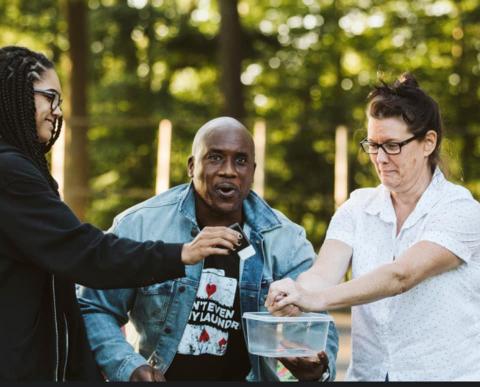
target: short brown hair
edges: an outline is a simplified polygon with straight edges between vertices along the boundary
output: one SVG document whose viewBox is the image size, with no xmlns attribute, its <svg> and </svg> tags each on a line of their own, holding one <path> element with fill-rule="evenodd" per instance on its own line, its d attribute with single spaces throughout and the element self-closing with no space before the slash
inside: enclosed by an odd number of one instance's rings
<svg viewBox="0 0 480 387">
<path fill-rule="evenodd" d="M 413 75 L 409 73 L 403 73 L 391 86 L 381 80 L 381 85 L 376 85 L 373 90 L 369 93 L 368 98 L 369 103 L 367 112 L 372 118 L 380 119 L 394 117 L 401 118 L 406 124 L 411 133 L 421 138 L 430 130 L 434 130 L 437 134 L 437 143 L 435 149 L 429 157 L 429 163 L 433 173 L 440 160 L 440 148 L 442 137 L 443 127 L 439 108 L 437 102 L 424 91 L 420 88 L 418 83 Z"/>
</svg>

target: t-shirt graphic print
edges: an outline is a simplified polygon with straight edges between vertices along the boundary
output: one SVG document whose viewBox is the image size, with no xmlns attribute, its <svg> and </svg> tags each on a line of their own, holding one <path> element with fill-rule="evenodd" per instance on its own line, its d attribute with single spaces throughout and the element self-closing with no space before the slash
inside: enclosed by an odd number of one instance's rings
<svg viewBox="0 0 480 387">
<path fill-rule="evenodd" d="M 224 270 L 212 268 L 203 269 L 198 291 L 189 318 L 188 322 L 178 348 L 178 353 L 186 355 L 199 355 L 208 354 L 218 356 L 223 356 L 227 349 L 229 338 L 229 330 L 240 330 L 240 323 L 234 319 L 234 304 L 237 285 L 237 278 L 226 277 Z"/>
</svg>

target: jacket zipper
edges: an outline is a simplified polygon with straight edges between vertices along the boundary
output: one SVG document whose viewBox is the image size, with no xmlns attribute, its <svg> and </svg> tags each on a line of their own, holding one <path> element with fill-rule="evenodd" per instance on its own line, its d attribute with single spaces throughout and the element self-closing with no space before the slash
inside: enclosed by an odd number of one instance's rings
<svg viewBox="0 0 480 387">
<path fill-rule="evenodd" d="M 55 361 L 54 380 L 56 382 L 58 382 L 58 378 L 59 358 L 59 337 L 58 324 L 57 317 L 56 302 L 55 283 L 55 279 L 53 274 L 52 276 L 52 283 L 53 305 L 54 322 L 55 338 L 55 351 L 56 357 Z"/>
<path fill-rule="evenodd" d="M 65 314 L 63 314 L 65 326 L 65 360 L 64 364 L 63 371 L 62 381 L 66 382 L 66 370 L 68 362 L 69 339 L 68 324 Z"/>
</svg>

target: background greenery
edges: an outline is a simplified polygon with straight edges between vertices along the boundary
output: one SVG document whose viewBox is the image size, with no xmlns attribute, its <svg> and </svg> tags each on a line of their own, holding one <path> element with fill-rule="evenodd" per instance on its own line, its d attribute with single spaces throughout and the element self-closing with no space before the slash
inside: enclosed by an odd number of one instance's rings
<svg viewBox="0 0 480 387">
<path fill-rule="evenodd" d="M 69 92 L 71 37 L 77 35 L 86 42 L 86 52 L 82 57 L 87 66 L 86 88 L 87 152 L 89 164 L 75 163 L 88 171 L 88 196 L 85 219 L 107 229 L 114 215 L 129 206 L 152 195 L 154 191 L 157 125 L 160 119 L 168 117 L 173 123 L 171 186 L 187 181 L 186 163 L 194 133 L 207 120 L 231 111 L 229 103 L 238 107 L 243 121 L 251 128 L 255 119 L 264 118 L 268 129 L 265 197 L 273 205 L 304 226 L 315 247 L 319 248 L 333 210 L 334 144 L 336 126 L 345 125 L 349 131 L 349 190 L 378 183 L 366 157 L 359 152 L 357 143 L 365 134 L 365 98 L 380 76 L 390 82 L 403 71 L 412 71 L 424 88 L 440 103 L 445 123 L 444 157 L 452 179 L 465 185 L 480 199 L 480 110 L 478 104 L 480 93 L 480 9 L 478 0 L 451 1 L 447 0 L 386 1 L 370 0 L 141 0 L 83 0 L 86 11 L 86 32 L 72 27 L 66 15 L 74 0 L 0 0 L 0 45 L 19 44 L 43 51 L 57 63 L 67 97 Z M 229 42 L 230 56 L 241 53 L 238 59 L 242 93 L 228 94 L 224 86 L 236 80 L 221 78 L 233 66 L 223 63 L 221 39 L 232 32 L 221 28 L 222 6 L 235 6 L 238 12 L 241 39 Z"/>
</svg>

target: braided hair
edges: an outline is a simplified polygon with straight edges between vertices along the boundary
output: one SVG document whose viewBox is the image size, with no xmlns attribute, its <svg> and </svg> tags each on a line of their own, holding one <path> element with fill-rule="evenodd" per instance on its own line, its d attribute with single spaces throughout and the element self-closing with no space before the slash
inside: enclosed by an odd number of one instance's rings
<svg viewBox="0 0 480 387">
<path fill-rule="evenodd" d="M 40 53 L 35 52 L 23 47 L 9 46 L 0 48 L 0 136 L 2 140 L 14 146 L 31 159 L 45 177 L 54 191 L 58 193 L 58 185 L 50 173 L 47 160 L 45 156 L 59 136 L 63 120 L 60 116 L 56 120 L 51 138 L 47 143 L 40 143 L 37 133 L 35 117 L 36 113 L 33 86 L 34 82 L 40 80 L 42 75 L 46 70 L 54 68 L 53 63 Z"/>
<path fill-rule="evenodd" d="M 437 141 L 435 149 L 429 156 L 429 162 L 432 172 L 441 161 L 440 156 L 440 149 L 442 138 L 443 126 L 440 111 L 437 102 L 424 91 L 420 87 L 417 81 L 413 75 L 409 73 L 403 73 L 391 86 L 382 81 L 380 85 L 375 86 L 368 96 L 369 105 L 367 110 L 369 115 L 374 118 L 379 119 L 394 117 L 401 118 L 406 124 L 410 132 L 419 137 L 424 137 L 429 130 L 434 130 L 437 135 Z"/>
</svg>

